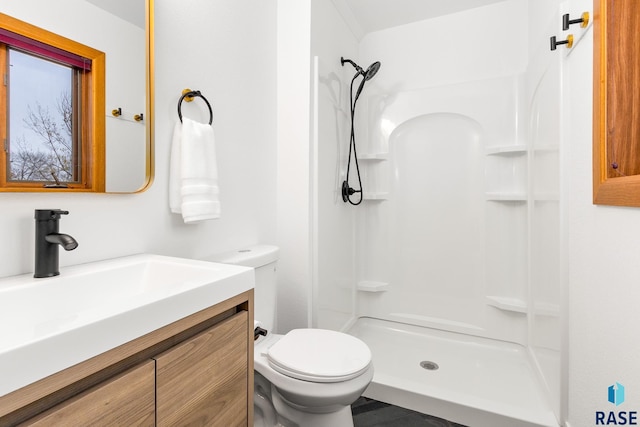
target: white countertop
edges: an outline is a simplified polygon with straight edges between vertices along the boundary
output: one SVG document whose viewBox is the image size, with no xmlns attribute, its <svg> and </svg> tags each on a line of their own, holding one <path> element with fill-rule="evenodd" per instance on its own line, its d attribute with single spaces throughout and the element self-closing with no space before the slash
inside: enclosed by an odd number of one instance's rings
<svg viewBox="0 0 640 427">
<path fill-rule="evenodd" d="M 254 287 L 254 270 L 250 268 L 202 261 L 144 254 L 62 268 L 60 276 L 36 280 L 30 274 L 0 279 L 0 396 L 4 395 L 146 334 L 199 311 L 233 297 Z"/>
</svg>

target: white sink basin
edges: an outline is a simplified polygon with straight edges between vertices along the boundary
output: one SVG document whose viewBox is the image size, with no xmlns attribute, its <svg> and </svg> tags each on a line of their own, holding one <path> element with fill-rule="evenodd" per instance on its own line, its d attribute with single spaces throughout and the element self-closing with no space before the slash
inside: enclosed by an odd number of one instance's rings
<svg viewBox="0 0 640 427">
<path fill-rule="evenodd" d="M 125 343 L 182 318 L 253 288 L 254 284 L 254 271 L 250 268 L 154 255 L 136 255 L 127 257 L 62 268 L 60 277 L 34 279 L 31 274 L 0 279 L 0 396 Z"/>
</svg>

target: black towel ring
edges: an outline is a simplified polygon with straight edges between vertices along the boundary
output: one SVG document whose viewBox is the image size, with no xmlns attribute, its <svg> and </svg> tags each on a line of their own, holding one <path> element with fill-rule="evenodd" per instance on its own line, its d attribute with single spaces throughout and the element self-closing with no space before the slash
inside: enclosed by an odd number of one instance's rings
<svg viewBox="0 0 640 427">
<path fill-rule="evenodd" d="M 202 95 L 200 91 L 190 91 L 184 93 L 181 97 L 178 102 L 178 115 L 181 122 L 182 122 L 182 118 L 181 107 L 183 100 L 187 97 L 199 97 L 203 99 L 207 106 L 209 110 L 210 116 L 209 125 L 211 125 L 213 120 L 213 113 L 212 108 L 210 104 L 206 98 Z"/>
</svg>

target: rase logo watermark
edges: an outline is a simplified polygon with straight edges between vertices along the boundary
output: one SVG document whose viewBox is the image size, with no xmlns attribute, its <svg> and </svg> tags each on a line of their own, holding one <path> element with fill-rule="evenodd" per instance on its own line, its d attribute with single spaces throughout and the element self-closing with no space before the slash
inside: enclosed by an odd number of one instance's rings
<svg viewBox="0 0 640 427">
<path fill-rule="evenodd" d="M 595 413 L 596 417 L 596 425 L 637 425 L 637 411 L 613 411 L 598 411 Z M 625 387 L 617 381 L 615 384 L 608 387 L 608 402 L 609 402 L 617 407 L 621 405 L 625 402 Z"/>
<path fill-rule="evenodd" d="M 625 398 L 625 389 L 623 385 L 617 382 L 609 387 L 608 388 L 608 401 L 618 406 L 624 402 Z"/>
</svg>

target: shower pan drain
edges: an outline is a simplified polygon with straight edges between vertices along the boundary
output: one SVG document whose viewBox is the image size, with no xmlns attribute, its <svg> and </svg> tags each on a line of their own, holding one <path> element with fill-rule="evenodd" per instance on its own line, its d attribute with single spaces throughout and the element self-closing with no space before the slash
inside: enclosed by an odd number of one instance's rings
<svg viewBox="0 0 640 427">
<path fill-rule="evenodd" d="M 430 361 L 421 361 L 420 364 L 421 367 L 427 370 L 437 370 L 439 369 L 439 365 L 437 363 Z"/>
</svg>

